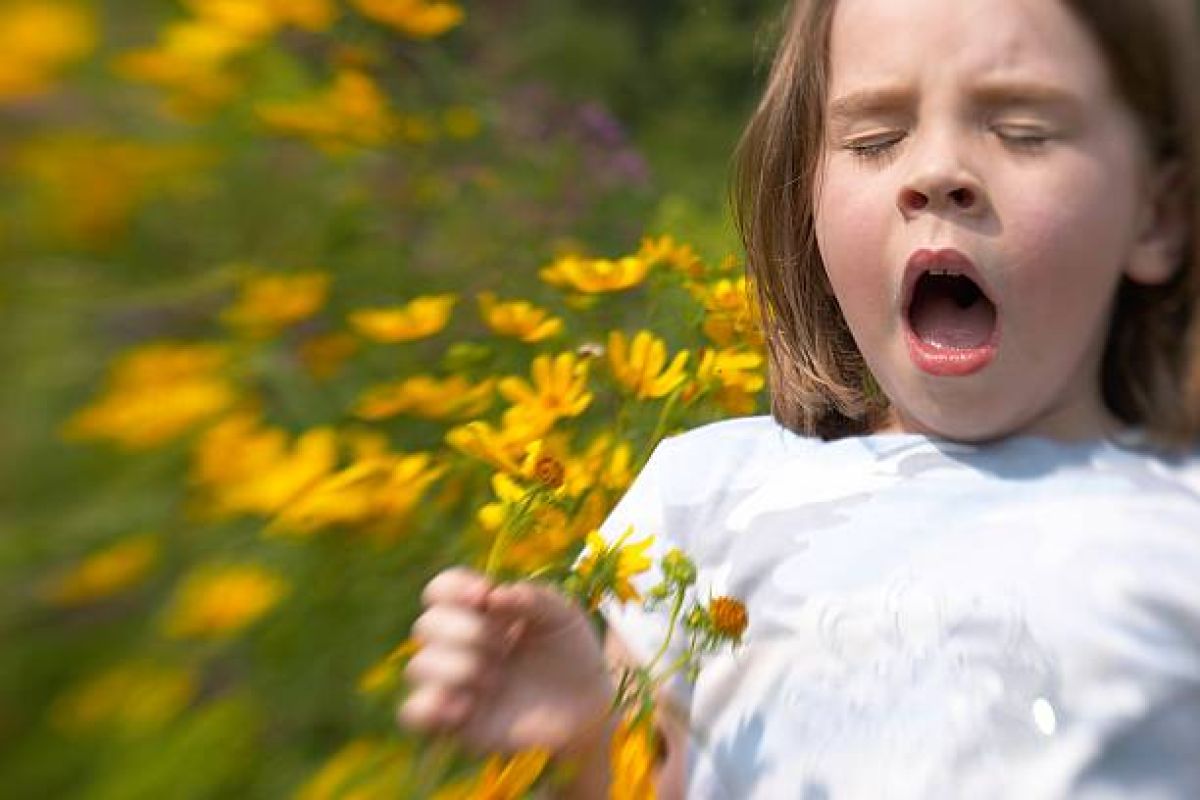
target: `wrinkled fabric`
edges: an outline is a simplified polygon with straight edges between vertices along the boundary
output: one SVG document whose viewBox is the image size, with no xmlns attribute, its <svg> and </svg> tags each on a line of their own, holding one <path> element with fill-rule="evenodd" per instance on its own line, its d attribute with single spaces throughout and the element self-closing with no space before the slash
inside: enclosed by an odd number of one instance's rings
<svg viewBox="0 0 1200 800">
<path fill-rule="evenodd" d="M 689 798 L 828 798 L 1199 798 L 1200 790 L 1200 471 L 1196 457 L 1168 461 L 1128 441 L 1061 442 L 1022 436 L 987 445 L 964 445 L 904 433 L 822 441 L 793 435 L 765 416 L 711 424 L 664 441 L 600 531 L 613 539 L 633 524 L 638 537 L 655 534 L 654 556 L 679 546 L 698 562 L 697 598 L 730 593 L 746 602 L 751 620 L 741 648 L 709 660 L 694 686 L 677 677 L 669 686 L 673 698 L 690 713 Z M 666 633 L 666 614 L 609 604 L 603 611 L 613 630 L 643 659 L 657 651 Z M 659 580 L 654 569 L 635 582 L 643 592 Z M 676 637 L 663 663 L 674 661 L 682 637 Z"/>
</svg>

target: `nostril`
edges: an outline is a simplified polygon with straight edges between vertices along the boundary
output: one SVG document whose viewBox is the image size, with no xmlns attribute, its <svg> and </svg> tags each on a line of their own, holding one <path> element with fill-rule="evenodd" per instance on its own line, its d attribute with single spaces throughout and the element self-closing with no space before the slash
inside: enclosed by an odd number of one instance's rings
<svg viewBox="0 0 1200 800">
<path fill-rule="evenodd" d="M 953 202 L 961 208 L 971 208 L 974 204 L 974 194 L 970 189 L 964 188 L 959 188 L 950 192 L 950 196 Z"/>
<path fill-rule="evenodd" d="M 928 203 L 928 198 L 922 193 L 918 191 L 910 189 L 906 189 L 903 193 L 903 204 L 907 209 L 918 210 L 925 208 Z"/>
</svg>

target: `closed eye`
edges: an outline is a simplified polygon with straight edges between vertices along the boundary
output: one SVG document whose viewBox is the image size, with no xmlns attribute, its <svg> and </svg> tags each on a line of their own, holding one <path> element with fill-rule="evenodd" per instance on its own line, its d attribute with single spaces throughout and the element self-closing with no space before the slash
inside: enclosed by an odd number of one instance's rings
<svg viewBox="0 0 1200 800">
<path fill-rule="evenodd" d="M 900 133 L 889 133 L 885 135 L 866 137 L 846 142 L 843 147 L 855 157 L 868 161 L 879 161 L 893 155 L 895 146 L 905 137 Z"/>
<path fill-rule="evenodd" d="M 1052 138 L 1051 134 L 1043 129 L 1015 126 L 996 126 L 991 130 L 1006 144 L 1017 149 L 1029 150 L 1038 149 L 1049 143 Z"/>
</svg>

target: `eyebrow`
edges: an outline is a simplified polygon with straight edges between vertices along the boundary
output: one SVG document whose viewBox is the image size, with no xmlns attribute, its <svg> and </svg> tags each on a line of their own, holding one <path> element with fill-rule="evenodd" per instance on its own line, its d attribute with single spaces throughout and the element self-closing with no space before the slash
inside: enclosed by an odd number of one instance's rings
<svg viewBox="0 0 1200 800">
<path fill-rule="evenodd" d="M 1056 108 L 1076 113 L 1082 108 L 1082 101 L 1070 91 L 1042 83 L 1005 81 L 980 84 L 971 88 L 970 92 L 972 104 L 978 107 L 998 107 L 1027 106 Z M 908 88 L 896 85 L 878 87 L 853 91 L 834 100 L 828 106 L 828 118 L 831 123 L 843 122 L 874 113 L 892 113 L 902 110 L 912 102 L 913 92 Z"/>
</svg>

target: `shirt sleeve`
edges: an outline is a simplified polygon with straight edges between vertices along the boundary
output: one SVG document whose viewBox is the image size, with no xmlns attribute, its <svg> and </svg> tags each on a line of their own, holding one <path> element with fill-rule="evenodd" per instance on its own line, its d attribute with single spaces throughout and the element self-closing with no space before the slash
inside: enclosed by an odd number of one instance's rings
<svg viewBox="0 0 1200 800">
<path fill-rule="evenodd" d="M 677 547 L 687 553 L 680 531 L 675 530 L 665 501 L 664 484 L 671 474 L 669 464 L 673 447 L 671 439 L 660 442 L 631 486 L 599 528 L 599 533 L 608 545 L 616 542 L 629 531 L 626 543 L 636 543 L 653 536 L 653 541 L 647 551 L 652 563 L 647 571 L 633 577 L 631 582 L 641 598 L 622 603 L 615 599 L 605 600 L 599 609 L 610 630 L 617 635 L 642 665 L 648 665 L 664 646 L 670 626 L 669 603 L 648 612 L 642 605 L 650 589 L 661 581 L 660 559 L 672 549 Z M 691 686 L 680 673 L 663 685 L 670 696 L 683 708 L 690 706 Z M 656 672 L 670 666 L 684 651 L 684 638 L 678 631 L 658 660 Z"/>
</svg>

